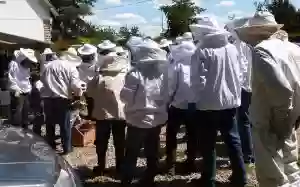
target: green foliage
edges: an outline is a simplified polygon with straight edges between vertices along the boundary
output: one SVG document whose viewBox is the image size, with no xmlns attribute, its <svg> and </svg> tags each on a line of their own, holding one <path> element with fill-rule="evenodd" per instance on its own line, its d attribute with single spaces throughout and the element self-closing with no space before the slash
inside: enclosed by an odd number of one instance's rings
<svg viewBox="0 0 300 187">
<path fill-rule="evenodd" d="M 279 23 L 284 24 L 284 28 L 283 29 L 289 32 L 299 32 L 300 30 L 300 11 L 296 9 L 294 5 L 289 2 L 291 1 L 287 0 L 273 0 L 270 2 L 266 0 L 263 2 L 256 2 L 255 5 L 257 10 L 267 10 L 271 12 L 275 17 L 276 21 Z"/>
<path fill-rule="evenodd" d="M 100 43 L 104 40 L 109 40 L 115 42 L 116 40 L 116 31 L 112 28 L 111 27 L 105 28 L 97 28 L 95 25 L 93 30 L 91 32 L 84 36 L 78 37 L 75 43 L 88 43 L 96 45 Z"/>
<path fill-rule="evenodd" d="M 50 0 L 50 1 L 57 10 L 59 14 L 59 16 L 54 19 L 53 27 L 54 31 L 53 36 L 54 40 L 58 39 L 58 37 L 69 38 L 75 38 L 78 36 L 82 35 L 92 29 L 89 24 L 87 24 L 82 18 L 81 20 L 81 16 L 88 15 L 92 15 L 91 8 L 95 3 L 98 0 Z"/>
<path fill-rule="evenodd" d="M 134 26 L 130 28 L 126 27 L 121 27 L 119 30 L 119 36 L 123 38 L 127 39 L 131 36 L 141 36 L 141 34 L 139 28 L 140 27 Z"/>
<path fill-rule="evenodd" d="M 197 7 L 191 0 L 173 0 L 173 4 L 169 5 L 161 6 L 160 8 L 164 13 L 167 19 L 168 27 L 168 28 L 164 36 L 171 37 L 175 37 L 184 33 L 188 31 L 190 27 L 188 27 L 191 22 L 193 17 L 202 12 L 206 10 L 205 9 Z"/>
</svg>

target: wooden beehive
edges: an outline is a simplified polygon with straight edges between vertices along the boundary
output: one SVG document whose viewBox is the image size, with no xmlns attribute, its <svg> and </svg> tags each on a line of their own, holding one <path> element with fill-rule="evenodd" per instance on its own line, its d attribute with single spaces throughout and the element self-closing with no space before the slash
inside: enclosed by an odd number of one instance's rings
<svg viewBox="0 0 300 187">
<path fill-rule="evenodd" d="M 73 127 L 72 130 L 72 142 L 73 146 L 80 147 L 84 147 L 94 143 L 95 139 L 95 123 L 90 121 L 82 121 L 84 122 L 80 124 Z"/>
</svg>

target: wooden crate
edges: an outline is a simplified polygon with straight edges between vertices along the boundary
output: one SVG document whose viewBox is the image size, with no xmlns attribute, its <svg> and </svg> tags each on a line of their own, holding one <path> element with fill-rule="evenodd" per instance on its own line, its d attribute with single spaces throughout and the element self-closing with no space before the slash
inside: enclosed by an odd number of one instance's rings
<svg viewBox="0 0 300 187">
<path fill-rule="evenodd" d="M 95 125 L 93 122 L 89 121 L 86 121 L 82 123 L 82 124 L 74 126 L 72 129 L 72 142 L 73 146 L 78 147 L 84 147 L 94 143 L 95 139 Z"/>
</svg>

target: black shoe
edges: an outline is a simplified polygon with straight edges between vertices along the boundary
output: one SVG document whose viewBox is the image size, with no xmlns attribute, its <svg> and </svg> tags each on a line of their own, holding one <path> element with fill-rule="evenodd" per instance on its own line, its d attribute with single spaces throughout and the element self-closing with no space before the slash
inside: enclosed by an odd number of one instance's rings
<svg viewBox="0 0 300 187">
<path fill-rule="evenodd" d="M 229 180 L 229 184 L 234 187 L 245 187 L 247 184 L 247 182 L 242 181 L 239 179 L 235 179 L 232 175 L 227 179 Z"/>
<path fill-rule="evenodd" d="M 188 174 L 196 172 L 197 170 L 195 163 L 191 161 L 185 161 L 184 164 L 184 168 L 183 169 L 184 173 L 187 173 Z"/>
<path fill-rule="evenodd" d="M 167 168 L 166 170 L 168 175 L 175 176 L 176 174 L 176 167 L 174 163 L 173 165 L 172 165 L 168 167 Z"/>
<path fill-rule="evenodd" d="M 97 165 L 99 166 L 95 166 L 93 169 L 93 173 L 98 176 L 103 176 L 105 173 L 104 169 L 105 171 L 104 167 Z"/>
<path fill-rule="evenodd" d="M 121 180 L 121 186 L 123 187 L 127 187 L 131 186 L 131 181 L 129 180 Z"/>
<path fill-rule="evenodd" d="M 155 179 L 142 179 L 138 182 L 137 186 L 140 187 L 155 187 L 156 185 L 155 181 L 153 180 Z"/>
<path fill-rule="evenodd" d="M 161 171 L 163 171 L 163 173 L 167 173 L 167 174 L 172 176 L 176 175 L 176 164 L 172 163 L 167 161 L 162 167 Z"/>
</svg>

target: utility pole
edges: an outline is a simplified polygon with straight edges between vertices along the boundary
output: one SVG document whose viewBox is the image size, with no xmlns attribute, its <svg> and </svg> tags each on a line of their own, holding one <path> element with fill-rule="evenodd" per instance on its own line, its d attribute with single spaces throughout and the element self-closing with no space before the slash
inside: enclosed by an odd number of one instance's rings
<svg viewBox="0 0 300 187">
<path fill-rule="evenodd" d="M 164 19 L 163 21 L 163 16 L 164 14 L 162 10 L 161 9 L 162 14 L 161 15 L 161 29 L 163 33 L 163 25 L 164 27 L 163 23 Z"/>
</svg>

